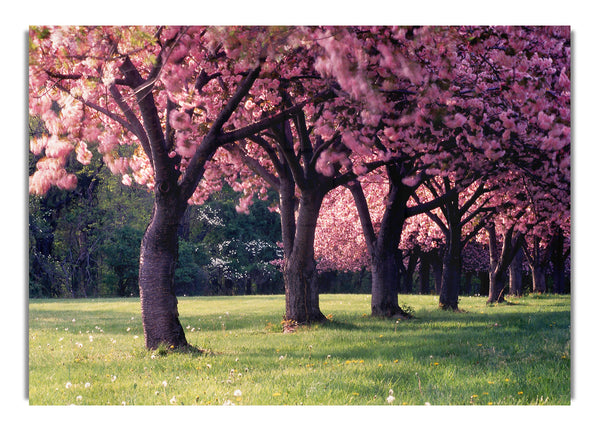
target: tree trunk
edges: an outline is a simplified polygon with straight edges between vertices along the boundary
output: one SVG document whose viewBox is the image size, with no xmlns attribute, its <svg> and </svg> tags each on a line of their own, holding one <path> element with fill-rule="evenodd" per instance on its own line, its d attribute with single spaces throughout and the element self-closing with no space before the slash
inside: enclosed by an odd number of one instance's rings
<svg viewBox="0 0 600 431">
<path fill-rule="evenodd" d="M 509 294 L 513 296 L 522 296 L 523 292 L 523 271 L 522 267 L 523 263 L 523 253 L 522 248 L 519 248 L 512 262 L 509 267 Z"/>
<path fill-rule="evenodd" d="M 371 311 L 373 316 L 389 317 L 410 316 L 399 307 L 398 298 L 400 270 L 397 259 L 398 247 L 402 230 L 406 216 L 407 204 L 411 190 L 403 185 L 401 181 L 401 168 L 394 166 L 388 166 L 387 170 L 390 183 L 385 212 L 382 218 L 379 233 L 375 234 L 366 200 L 361 185 L 357 182 L 352 182 L 349 186 L 355 201 L 371 260 L 372 283 L 371 288 L 372 297 L 371 304 Z"/>
<path fill-rule="evenodd" d="M 415 253 L 411 253 L 409 257 L 408 265 L 404 268 L 403 275 L 402 283 L 401 292 L 402 293 L 408 294 L 413 292 L 413 276 L 418 260 L 418 255 Z M 402 260 L 400 260 L 400 264 L 402 264 Z M 398 255 L 402 255 L 399 252 Z"/>
<path fill-rule="evenodd" d="M 488 303 L 497 303 L 504 302 L 504 293 L 506 282 L 506 275 L 505 271 L 501 270 L 493 270 L 495 271 L 490 271 L 489 276 L 490 286 L 489 290 Z"/>
<path fill-rule="evenodd" d="M 440 296 L 441 293 L 441 288 L 443 272 L 443 263 L 438 254 L 438 252 L 432 252 L 431 257 L 431 266 L 433 271 L 434 279 L 434 283 L 435 293 Z"/>
<path fill-rule="evenodd" d="M 419 294 L 430 294 L 430 265 L 427 253 L 420 252 L 419 277 L 420 281 L 419 288 Z"/>
<path fill-rule="evenodd" d="M 146 348 L 155 349 L 162 345 L 171 348 L 183 347 L 187 345 L 186 338 L 178 317 L 177 300 L 174 289 L 174 277 L 178 254 L 178 228 L 186 205 L 173 199 L 167 200 L 157 196 L 155 202 L 151 220 L 142 240 L 140 254 L 140 269 L 139 282 L 142 317 Z"/>
<path fill-rule="evenodd" d="M 546 293 L 546 278 L 545 269 L 548 264 L 550 255 L 550 248 L 542 249 L 540 244 L 541 240 L 537 237 L 533 237 L 533 244 L 530 250 L 531 251 L 525 250 L 525 256 L 531 271 L 533 290 L 534 293 Z"/>
<path fill-rule="evenodd" d="M 395 250 L 391 251 L 374 254 L 372 261 L 372 293 L 371 310 L 373 316 L 392 317 L 397 317 L 407 315 L 398 305 L 399 271 L 395 256 Z"/>
<path fill-rule="evenodd" d="M 482 297 L 483 296 L 489 295 L 489 282 L 490 280 L 489 275 L 489 271 L 480 271 L 479 273 L 478 271 L 478 276 L 480 284 L 479 289 L 479 293 Z"/>
<path fill-rule="evenodd" d="M 448 250 L 443 259 L 442 272 L 442 276 L 440 292 L 439 306 L 443 309 L 456 311 L 458 308 L 461 272 L 460 251 L 459 247 L 457 256 L 455 250 Z"/>
<path fill-rule="evenodd" d="M 461 240 L 461 231 L 458 225 L 460 218 L 458 219 L 458 223 L 452 223 L 448 216 L 449 229 L 447 239 L 446 250 L 443 257 L 442 274 L 439 304 L 440 308 L 454 311 L 458 310 L 459 294 L 461 278 L 461 251 L 462 247 Z"/>
<path fill-rule="evenodd" d="M 286 319 L 301 324 L 319 322 L 326 319 L 319 307 L 319 293 L 315 259 L 314 258 L 314 243 L 317 220 L 323 197 L 322 193 L 318 191 L 303 191 L 301 196 L 297 222 L 291 252 L 285 259 L 284 268 L 284 280 L 286 292 Z M 289 225 L 288 221 L 282 219 L 282 225 Z"/>
<path fill-rule="evenodd" d="M 531 268 L 532 272 L 533 292 L 536 293 L 546 293 L 546 279 L 545 268 L 540 265 L 535 265 Z"/>
<path fill-rule="evenodd" d="M 519 233 L 514 234 L 514 226 L 508 229 L 504 235 L 502 242 L 501 250 L 499 250 L 496 233 L 495 226 L 491 225 L 486 228 L 489 238 L 490 269 L 489 273 L 490 281 L 490 288 L 487 303 L 504 302 L 504 293 L 506 281 L 506 273 L 518 250 L 522 248 L 523 236 Z"/>
<path fill-rule="evenodd" d="M 472 289 L 473 291 L 472 281 L 473 273 L 471 272 L 466 272 L 465 275 L 465 279 L 464 290 L 468 295 L 472 295 L 473 293 Z"/>
<path fill-rule="evenodd" d="M 551 255 L 552 267 L 553 293 L 562 294 L 566 292 L 565 269 L 565 261 L 567 256 L 564 251 L 564 246 L 565 238 L 563 232 L 559 229 L 555 234 L 551 243 L 552 251 Z"/>
</svg>

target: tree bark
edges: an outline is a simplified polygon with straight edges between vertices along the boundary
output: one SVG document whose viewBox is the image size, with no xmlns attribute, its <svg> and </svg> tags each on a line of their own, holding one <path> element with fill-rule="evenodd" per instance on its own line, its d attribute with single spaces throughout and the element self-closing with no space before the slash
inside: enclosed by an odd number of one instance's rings
<svg viewBox="0 0 600 431">
<path fill-rule="evenodd" d="M 398 252 L 399 259 L 399 264 L 401 267 L 403 277 L 402 278 L 401 293 L 409 294 L 413 292 L 413 276 L 418 260 L 418 255 L 415 253 L 411 253 L 409 257 L 408 265 L 403 268 L 403 263 L 401 258 L 401 254 L 402 253 Z"/>
<path fill-rule="evenodd" d="M 356 182 L 349 183 L 349 188 L 353 195 L 371 258 L 372 285 L 371 290 L 371 312 L 372 316 L 391 317 L 408 316 L 408 313 L 401 309 L 398 302 L 399 278 L 400 271 L 396 257 L 402 229 L 406 215 L 407 204 L 411 190 L 401 184 L 400 168 L 388 165 L 387 169 L 390 183 L 386 207 L 379 232 L 375 235 L 368 207 L 360 183 Z"/>
<path fill-rule="evenodd" d="M 565 261 L 568 255 L 564 250 L 565 237 L 561 229 L 558 230 L 553 237 L 551 244 L 552 250 L 551 256 L 552 268 L 553 292 L 557 294 L 563 294 L 566 290 L 565 267 Z"/>
<path fill-rule="evenodd" d="M 530 250 L 524 248 L 524 253 L 531 271 L 532 276 L 533 292 L 536 293 L 546 293 L 546 277 L 545 270 L 548 264 L 550 256 L 550 249 L 549 247 L 542 249 L 539 237 L 533 237 L 533 244 Z"/>
<path fill-rule="evenodd" d="M 291 251 L 285 260 L 283 273 L 286 291 L 286 319 L 300 324 L 304 324 L 322 321 L 326 319 L 319 307 L 319 293 L 315 259 L 314 254 L 314 243 L 317 220 L 324 195 L 318 190 L 308 191 L 304 190 L 301 195 L 293 244 Z M 286 220 L 286 225 L 291 224 Z"/>
<path fill-rule="evenodd" d="M 434 277 L 434 288 L 437 295 L 441 295 L 441 290 L 443 271 L 443 261 L 439 256 L 438 251 L 435 251 L 430 254 L 431 258 L 430 262 Z"/>
<path fill-rule="evenodd" d="M 523 263 L 523 253 L 522 248 L 519 248 L 512 262 L 509 267 L 509 294 L 513 296 L 522 296 L 523 292 L 523 271 L 522 267 Z"/>
<path fill-rule="evenodd" d="M 497 303 L 504 302 L 504 292 L 506 284 L 506 275 L 505 271 L 501 270 L 495 270 L 489 272 L 489 279 L 490 285 L 488 298 L 487 303 Z"/>
<path fill-rule="evenodd" d="M 419 294 L 430 294 L 430 265 L 428 255 L 427 253 L 421 252 L 419 257 L 420 261 L 419 266 Z"/>
<path fill-rule="evenodd" d="M 498 248 L 495 226 L 491 225 L 486 228 L 489 238 L 490 269 L 489 273 L 490 285 L 487 303 L 495 303 L 504 301 L 504 294 L 506 282 L 506 274 L 509 266 L 513 260 L 515 255 L 522 245 L 523 237 L 520 233 L 514 234 L 514 225 L 505 232 L 500 251 Z"/>
<path fill-rule="evenodd" d="M 540 265 L 534 265 L 532 268 L 532 273 L 533 293 L 545 293 L 547 288 L 546 283 L 546 279 L 545 268 Z"/>
<path fill-rule="evenodd" d="M 151 220 L 142 240 L 140 254 L 140 263 L 139 282 L 142 318 L 146 348 L 155 349 L 162 345 L 172 349 L 187 346 L 187 341 L 178 317 L 177 302 L 174 287 L 174 277 L 178 254 L 178 230 L 186 205 L 173 198 L 167 199 L 157 194 Z"/>
<path fill-rule="evenodd" d="M 445 254 L 443 260 L 441 285 L 440 290 L 439 307 L 443 309 L 457 311 L 458 309 L 459 295 L 461 276 L 461 266 L 460 247 L 454 247 L 458 248 L 458 252 L 450 245 L 449 249 Z"/>
</svg>

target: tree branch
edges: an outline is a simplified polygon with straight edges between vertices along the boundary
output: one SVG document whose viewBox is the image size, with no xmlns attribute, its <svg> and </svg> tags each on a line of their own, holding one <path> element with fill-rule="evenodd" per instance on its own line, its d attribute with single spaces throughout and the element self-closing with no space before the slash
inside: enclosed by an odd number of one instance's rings
<svg viewBox="0 0 600 431">
<path fill-rule="evenodd" d="M 351 191 L 359 216 L 368 251 L 371 256 L 373 255 L 376 241 L 376 237 L 367 203 L 362 186 L 359 181 L 351 181 L 345 186 Z"/>
<path fill-rule="evenodd" d="M 259 163 L 259 161 L 251 157 L 241 148 L 237 145 L 231 143 L 223 145 L 223 148 L 229 152 L 238 156 L 246 166 L 247 166 L 256 174 L 261 177 L 273 188 L 278 191 L 279 189 L 279 181 L 277 177 L 269 172 L 266 168 Z"/>
<path fill-rule="evenodd" d="M 206 162 L 211 158 L 219 147 L 229 142 L 234 142 L 242 137 L 232 140 L 222 139 L 222 127 L 226 123 L 242 100 L 249 92 L 255 80 L 257 79 L 261 69 L 261 63 L 258 66 L 251 70 L 213 123 L 209 131 L 196 151 L 189 164 L 181 183 L 181 189 L 183 197 L 187 200 L 192 196 L 204 172 Z"/>
</svg>

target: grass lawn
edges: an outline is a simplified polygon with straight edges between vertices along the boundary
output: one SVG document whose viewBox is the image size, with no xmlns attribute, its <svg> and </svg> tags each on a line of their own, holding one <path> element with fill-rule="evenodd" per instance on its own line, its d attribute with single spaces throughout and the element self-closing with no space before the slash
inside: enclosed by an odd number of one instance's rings
<svg viewBox="0 0 600 431">
<path fill-rule="evenodd" d="M 370 318 L 370 295 L 325 294 L 320 297 L 321 310 L 330 318 L 328 322 L 286 334 L 282 333 L 283 296 L 214 297 L 180 298 L 180 317 L 190 343 L 209 352 L 203 354 L 145 350 L 138 299 L 35 300 L 29 301 L 29 402 L 33 405 L 224 405 L 424 405 L 568 405 L 571 399 L 570 384 L 571 343 L 570 296 L 532 296 L 510 299 L 508 304 L 489 307 L 481 297 L 461 298 L 462 314 L 437 310 L 437 296 L 400 296 L 400 302 L 414 309 L 416 318 L 407 322 Z"/>
</svg>

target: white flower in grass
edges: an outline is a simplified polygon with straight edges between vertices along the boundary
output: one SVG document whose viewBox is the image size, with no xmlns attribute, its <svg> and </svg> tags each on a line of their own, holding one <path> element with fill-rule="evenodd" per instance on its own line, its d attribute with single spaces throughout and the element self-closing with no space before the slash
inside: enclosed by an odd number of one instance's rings
<svg viewBox="0 0 600 431">
<path fill-rule="evenodd" d="M 79 395 L 76 397 L 76 401 L 82 401 L 82 397 L 83 396 Z"/>
<path fill-rule="evenodd" d="M 162 386 L 166 388 L 168 384 L 166 380 L 162 382 Z"/>
<path fill-rule="evenodd" d="M 175 396 L 174 396 L 170 399 L 169 403 L 170 401 L 170 404 L 176 404 L 177 401 Z"/>
<path fill-rule="evenodd" d="M 389 395 L 386 399 L 386 401 L 390 404 L 392 404 L 394 402 L 395 398 L 393 395 L 393 391 L 391 388 L 389 391 Z"/>
<path fill-rule="evenodd" d="M 72 387 L 72 383 L 71 382 L 67 382 L 65 386 L 67 390 L 68 389 Z"/>
<path fill-rule="evenodd" d="M 86 389 L 90 388 L 91 386 L 92 385 L 88 382 L 86 382 L 84 386 Z"/>
<path fill-rule="evenodd" d="M 234 391 L 233 395 L 236 397 L 241 397 L 242 395 L 242 391 L 238 389 Z"/>
</svg>

